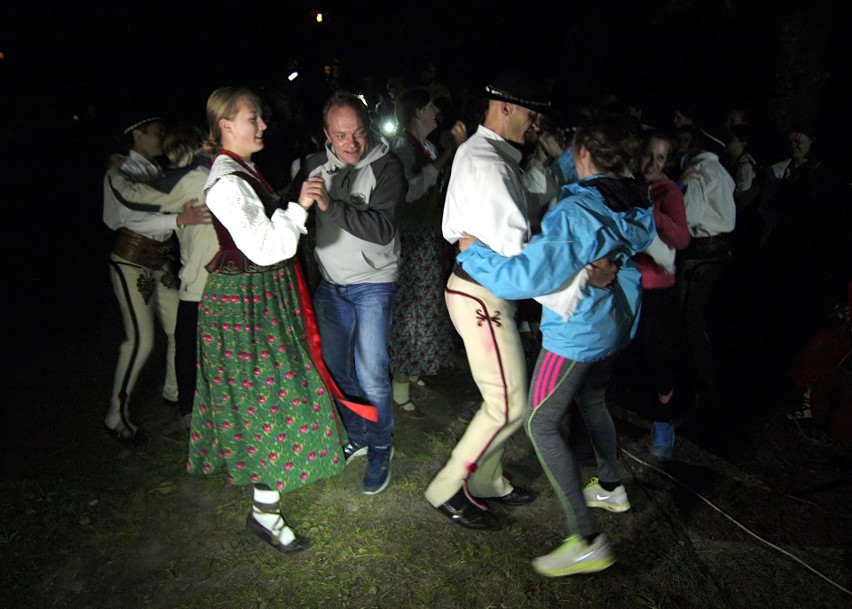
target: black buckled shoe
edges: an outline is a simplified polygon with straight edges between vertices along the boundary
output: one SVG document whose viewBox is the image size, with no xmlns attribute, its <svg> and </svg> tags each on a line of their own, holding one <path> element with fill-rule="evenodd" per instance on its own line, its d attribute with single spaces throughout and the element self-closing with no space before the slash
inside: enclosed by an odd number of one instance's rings
<svg viewBox="0 0 852 609">
<path fill-rule="evenodd" d="M 536 500 L 537 494 L 532 490 L 516 487 L 510 493 L 501 497 L 476 498 L 485 502 L 492 502 L 510 506 L 520 506 L 530 504 Z"/>
<path fill-rule="evenodd" d="M 251 512 L 247 515 L 246 524 L 246 532 L 250 535 L 257 537 L 269 545 L 280 553 L 289 554 L 300 552 L 311 547 L 311 542 L 308 538 L 298 536 L 288 544 L 285 545 L 280 543 L 278 538 L 270 531 L 264 527 L 254 518 Z"/>
<path fill-rule="evenodd" d="M 453 523 L 464 527 L 476 530 L 486 530 L 499 528 L 499 523 L 492 512 L 480 508 L 464 496 L 463 491 L 461 491 L 448 501 L 434 508 L 439 512 L 450 519 Z"/>
</svg>

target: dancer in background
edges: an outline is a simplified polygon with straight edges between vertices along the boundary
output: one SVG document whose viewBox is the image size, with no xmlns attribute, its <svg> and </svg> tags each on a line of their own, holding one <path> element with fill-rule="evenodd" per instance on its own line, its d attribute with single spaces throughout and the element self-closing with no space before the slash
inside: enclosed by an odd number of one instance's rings
<svg viewBox="0 0 852 609">
<path fill-rule="evenodd" d="M 164 124 L 160 117 L 147 115 L 147 119 L 140 117 L 122 131 L 129 152 L 119 166 L 110 168 L 104 179 L 103 221 L 117 233 L 110 259 L 110 277 L 121 311 L 125 337 L 119 349 L 110 404 L 104 423 L 115 438 L 125 442 L 141 442 L 147 438 L 130 419 L 131 398 L 140 373 L 153 349 L 155 334 L 155 319 L 158 319 L 167 339 L 166 371 L 163 392 L 163 400 L 174 403 L 178 400 L 178 385 L 175 370 L 175 331 L 179 297 L 177 275 L 168 267 L 177 256 L 174 234 L 176 229 L 189 225 L 209 223 L 205 206 L 193 206 L 197 199 L 188 199 L 180 213 L 163 213 L 146 206 L 134 205 L 122 197 L 112 184 L 118 178 L 151 184 L 164 178 L 164 173 L 154 160 L 163 153 Z"/>
<path fill-rule="evenodd" d="M 449 364 L 453 356 L 452 330 L 443 297 L 444 278 L 441 261 L 444 242 L 440 230 L 445 180 L 450 161 L 459 145 L 468 138 L 464 123 L 456 122 L 449 131 L 445 147 L 440 152 L 427 138 L 438 126 L 438 110 L 426 89 L 416 88 L 404 91 L 396 101 L 396 114 L 401 134 L 391 140 L 391 148 L 402 163 L 408 185 L 406 201 L 401 207 L 400 235 L 401 247 L 399 280 L 390 343 L 391 368 L 393 372 L 393 396 L 401 414 L 410 418 L 423 418 L 410 397 L 410 383 L 423 383 L 419 376 L 436 374 L 441 367 Z"/>
</svg>

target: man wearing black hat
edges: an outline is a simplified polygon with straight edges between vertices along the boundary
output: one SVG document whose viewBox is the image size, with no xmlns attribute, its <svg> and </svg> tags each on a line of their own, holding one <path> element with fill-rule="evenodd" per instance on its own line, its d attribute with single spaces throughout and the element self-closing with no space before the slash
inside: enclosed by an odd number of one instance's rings
<svg viewBox="0 0 852 609">
<path fill-rule="evenodd" d="M 168 338 L 168 351 L 163 396 L 168 401 L 177 401 L 178 394 L 174 363 L 175 330 L 179 297 L 177 276 L 167 272 L 174 230 L 180 226 L 210 222 L 204 206 L 192 207 L 193 200 L 188 202 L 181 214 L 168 214 L 151 211 L 125 200 L 112 185 L 112 177 L 117 171 L 133 181 L 151 183 L 162 178 L 163 172 L 153 159 L 161 155 L 165 131 L 162 119 L 156 115 L 132 121 L 122 132 L 129 150 L 120 167 L 109 169 L 104 179 L 103 221 L 117 233 L 110 259 L 110 278 L 120 307 L 125 328 L 125 338 L 120 346 L 110 404 L 105 420 L 106 427 L 118 439 L 124 441 L 138 440 L 142 437 L 129 415 L 129 400 L 139 375 L 153 347 L 156 316 Z"/>
<path fill-rule="evenodd" d="M 511 506 L 525 505 L 535 500 L 536 493 L 513 485 L 504 477 L 501 460 L 506 441 L 521 425 L 526 405 L 528 383 L 524 351 L 514 317 L 516 304 L 496 297 L 469 277 L 457 264 L 446 286 L 445 296 L 452 322 L 464 341 L 471 370 L 483 399 L 482 406 L 470 423 L 447 463 L 427 488 L 425 495 L 430 504 L 457 524 L 473 529 L 490 529 L 498 525 L 486 502 L 495 502 Z M 526 132 L 538 128 L 539 113 L 549 107 L 542 86 L 520 74 L 505 74 L 486 87 L 489 103 L 484 123 L 470 139 L 457 150 L 448 187 L 442 226 L 444 237 L 453 244 L 465 233 L 474 235 L 494 250 L 506 256 L 518 254 L 531 237 L 522 171 L 519 165 L 522 156 L 515 144 L 524 145 Z"/>
</svg>

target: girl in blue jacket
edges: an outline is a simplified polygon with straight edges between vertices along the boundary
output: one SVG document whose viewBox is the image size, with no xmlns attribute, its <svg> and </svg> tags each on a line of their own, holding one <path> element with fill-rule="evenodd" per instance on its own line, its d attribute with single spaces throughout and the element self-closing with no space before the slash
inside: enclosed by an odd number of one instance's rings
<svg viewBox="0 0 852 609">
<path fill-rule="evenodd" d="M 640 272 L 630 258 L 648 247 L 656 234 L 647 188 L 629 176 L 636 170 L 640 138 L 627 124 L 617 119 L 598 119 L 577 130 L 572 147 L 558 162 L 563 165 L 572 159 L 579 181 L 563 187 L 562 198 L 544 217 L 541 231 L 519 255 L 503 257 L 471 237 L 463 240 L 458 261 L 471 276 L 498 297 L 509 299 L 535 298 L 543 304 L 542 322 L 543 346 L 533 373 L 524 426 L 543 468 L 564 508 L 569 536 L 556 550 L 533 561 L 534 570 L 548 577 L 600 571 L 615 562 L 606 536 L 599 534 L 588 508 L 597 507 L 619 512 L 630 509 L 617 464 L 617 441 L 614 426 L 605 402 L 605 391 L 616 353 L 626 347 L 635 332 L 640 304 Z M 558 427 L 572 400 L 576 400 L 589 432 L 597 458 L 599 479 L 595 477 L 583 490 L 579 470 Z M 587 284 L 587 265 L 607 255 L 621 266 L 612 287 L 603 290 Z"/>
</svg>

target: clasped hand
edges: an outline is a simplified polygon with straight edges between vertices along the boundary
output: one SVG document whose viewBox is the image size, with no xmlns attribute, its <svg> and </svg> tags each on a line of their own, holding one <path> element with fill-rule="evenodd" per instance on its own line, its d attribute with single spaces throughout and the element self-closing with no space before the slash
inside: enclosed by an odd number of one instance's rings
<svg viewBox="0 0 852 609">
<path fill-rule="evenodd" d="M 306 179 L 302 185 L 298 203 L 307 211 L 315 202 L 321 211 L 326 211 L 329 206 L 330 200 L 324 180 L 321 175 L 317 174 Z"/>
</svg>

